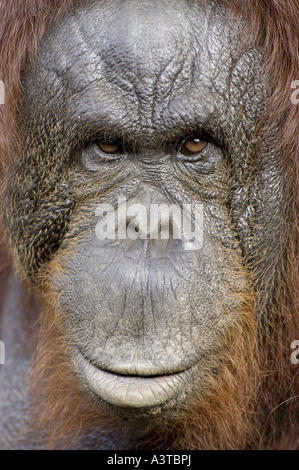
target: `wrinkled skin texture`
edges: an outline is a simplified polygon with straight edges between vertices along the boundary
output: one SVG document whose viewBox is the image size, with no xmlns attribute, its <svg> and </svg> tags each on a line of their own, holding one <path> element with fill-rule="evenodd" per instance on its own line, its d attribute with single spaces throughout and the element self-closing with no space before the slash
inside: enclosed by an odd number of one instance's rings
<svg viewBox="0 0 299 470">
<path fill-rule="evenodd" d="M 95 1 L 90 6 L 78 7 L 47 33 L 40 46 L 36 65 L 24 71 L 24 97 L 19 118 L 24 143 L 23 152 L 16 160 L 18 178 L 7 170 L 8 184 L 5 205 L 6 228 L 17 259 L 23 270 L 33 278 L 46 270 L 48 261 L 55 259 L 62 269 L 50 274 L 50 287 L 57 295 L 59 318 L 64 327 L 71 364 L 88 397 L 113 417 L 124 418 L 133 424 L 142 418 L 146 422 L 171 418 L 174 409 L 177 416 L 195 392 L 203 396 L 211 376 L 219 374 L 226 339 L 233 328 L 242 329 L 249 297 L 258 303 L 258 318 L 264 315 L 265 298 L 271 298 L 273 273 L 279 268 L 279 255 L 285 249 L 279 236 L 285 225 L 282 199 L 284 182 L 269 143 L 256 151 L 257 125 L 268 95 L 262 88 L 260 75 L 263 56 L 258 48 L 239 52 L 244 26 L 239 20 L 229 23 L 227 10 L 217 2 L 211 3 L 205 12 L 195 1 Z M 98 218 L 95 213 L 100 202 L 116 205 L 118 196 L 126 197 L 127 203 L 138 202 L 147 207 L 152 203 L 199 204 L 203 206 L 203 247 L 197 250 L 185 250 L 183 240 L 99 240 L 94 233 Z M 203 139 L 208 143 L 196 161 L 189 161 L 180 151 L 184 139 Z M 123 144 L 120 153 L 111 157 L 100 150 L 95 143 L 107 137 Z M 96 443 L 97 448 L 114 448 L 112 437 Z M 34 446 L 32 441 L 21 446 Z"/>
</svg>

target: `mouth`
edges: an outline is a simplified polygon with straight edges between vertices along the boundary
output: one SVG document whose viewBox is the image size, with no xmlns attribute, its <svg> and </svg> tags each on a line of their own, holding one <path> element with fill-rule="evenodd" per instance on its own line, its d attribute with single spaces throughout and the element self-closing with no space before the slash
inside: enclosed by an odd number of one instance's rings
<svg viewBox="0 0 299 470">
<path fill-rule="evenodd" d="M 186 377 L 188 374 L 188 370 L 181 371 L 177 373 L 145 376 L 137 375 L 129 375 L 101 369 L 87 360 L 80 352 L 76 357 L 76 364 L 88 387 L 94 394 L 106 402 L 119 407 L 128 408 L 150 408 L 161 405 L 172 398 L 180 392 L 186 383 Z"/>
</svg>

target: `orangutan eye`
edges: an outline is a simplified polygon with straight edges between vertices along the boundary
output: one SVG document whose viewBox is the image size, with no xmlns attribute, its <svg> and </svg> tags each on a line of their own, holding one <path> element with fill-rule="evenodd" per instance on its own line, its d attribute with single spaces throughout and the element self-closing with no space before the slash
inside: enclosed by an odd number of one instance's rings
<svg viewBox="0 0 299 470">
<path fill-rule="evenodd" d="M 123 154 L 123 148 L 122 144 L 118 141 L 108 140 L 97 140 L 95 143 L 99 150 L 104 153 L 110 155 L 118 155 Z"/>
<path fill-rule="evenodd" d="M 207 144 L 207 142 L 203 140 L 196 138 L 192 139 L 189 139 L 184 141 L 180 149 L 180 153 L 188 157 L 196 157 L 203 151 Z M 198 159 L 191 158 L 186 160 L 190 161 L 195 161 Z"/>
</svg>

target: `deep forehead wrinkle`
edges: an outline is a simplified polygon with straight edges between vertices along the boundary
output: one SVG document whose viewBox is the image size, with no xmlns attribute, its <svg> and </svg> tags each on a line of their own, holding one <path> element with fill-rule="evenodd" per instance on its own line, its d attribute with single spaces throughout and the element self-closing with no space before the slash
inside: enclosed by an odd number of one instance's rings
<svg viewBox="0 0 299 470">
<path fill-rule="evenodd" d="M 232 30 L 222 3 L 212 1 L 204 12 L 198 1 L 177 0 L 153 1 L 144 0 L 123 2 L 119 0 L 106 1 L 100 0 L 89 6 L 79 6 L 49 32 L 39 51 L 39 61 L 34 82 L 41 81 L 47 103 L 57 103 L 57 95 L 66 104 L 67 113 L 80 116 L 82 126 L 87 119 L 90 126 L 118 129 L 117 133 L 134 139 L 143 138 L 160 140 L 168 137 L 168 130 L 181 134 L 197 126 L 204 127 L 212 114 L 217 114 L 212 126 L 225 125 L 226 108 L 230 100 L 232 72 L 240 53 L 239 48 L 240 25 L 238 21 Z M 250 65 L 242 68 L 240 72 L 251 72 L 255 59 Z M 236 96 L 243 90 L 232 90 Z"/>
</svg>

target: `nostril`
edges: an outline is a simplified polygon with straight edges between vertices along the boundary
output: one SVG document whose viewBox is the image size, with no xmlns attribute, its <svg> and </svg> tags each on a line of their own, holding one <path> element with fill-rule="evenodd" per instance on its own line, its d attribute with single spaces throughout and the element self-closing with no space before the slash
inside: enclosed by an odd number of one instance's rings
<svg viewBox="0 0 299 470">
<path fill-rule="evenodd" d="M 177 204 L 171 203 L 164 198 L 161 194 L 145 186 L 139 194 L 129 201 L 123 201 L 119 202 L 117 218 L 117 230 L 121 235 L 122 240 L 128 238 L 134 240 L 140 239 L 147 240 L 158 240 L 181 239 L 183 227 L 183 214 L 181 206 Z"/>
<path fill-rule="evenodd" d="M 149 238 L 148 235 L 148 224 L 147 215 L 138 213 L 132 216 L 128 215 L 127 214 L 126 221 L 126 229 L 128 238 L 135 240 L 139 238 L 141 239 L 145 239 Z"/>
<path fill-rule="evenodd" d="M 139 232 L 139 222 L 135 216 L 127 216 L 126 219 L 126 229 L 132 230 L 136 232 Z"/>
<path fill-rule="evenodd" d="M 126 229 L 128 237 L 132 239 L 149 239 L 155 240 L 159 239 L 164 240 L 174 238 L 174 234 L 175 230 L 174 226 L 175 224 L 171 213 L 169 214 L 163 214 L 157 213 L 155 217 L 140 217 L 139 214 L 134 216 L 126 216 Z"/>
</svg>

